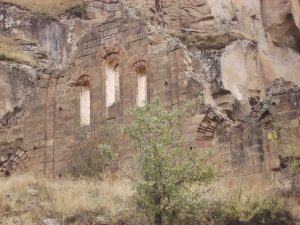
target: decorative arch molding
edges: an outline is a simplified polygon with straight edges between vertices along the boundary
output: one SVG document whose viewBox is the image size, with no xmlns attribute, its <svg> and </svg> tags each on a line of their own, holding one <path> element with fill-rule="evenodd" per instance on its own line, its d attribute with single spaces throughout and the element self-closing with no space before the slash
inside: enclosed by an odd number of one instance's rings
<svg viewBox="0 0 300 225">
<path fill-rule="evenodd" d="M 71 82 L 70 86 L 73 87 L 89 87 L 91 84 L 91 80 L 92 80 L 91 76 L 87 74 L 84 74 L 82 75 L 74 81 L 72 82 Z"/>
<path fill-rule="evenodd" d="M 70 78 L 67 82 L 67 86 L 71 87 L 90 86 L 91 86 L 93 78 L 97 73 L 98 70 L 99 72 L 99 67 L 96 67 L 98 66 L 88 64 L 88 65 L 83 66 L 74 68 L 68 72 Z"/>
<path fill-rule="evenodd" d="M 98 52 L 100 53 L 99 57 L 101 60 L 101 67 L 102 81 L 104 85 L 103 87 L 105 91 L 103 94 L 105 95 L 105 105 L 106 109 L 116 105 L 120 102 L 121 93 L 120 82 L 120 73 L 122 62 L 125 58 L 125 51 L 123 47 L 114 39 L 106 40 L 104 47 L 104 51 Z"/>
<path fill-rule="evenodd" d="M 137 105 L 142 107 L 146 105 L 149 100 L 149 96 L 148 91 L 149 87 L 148 82 L 148 78 L 147 74 L 149 70 L 149 58 L 143 54 L 139 54 L 130 58 L 127 63 L 127 71 L 134 75 L 131 77 L 135 77 L 137 83 L 136 92 L 136 103 Z"/>
<path fill-rule="evenodd" d="M 211 109 L 207 112 L 206 112 L 205 116 L 201 122 L 199 128 L 198 126 L 198 130 L 199 136 L 198 134 L 197 140 L 201 140 L 206 141 L 212 140 L 214 138 L 216 129 L 218 128 L 218 125 L 225 119 L 220 115 L 218 114 Z"/>
<path fill-rule="evenodd" d="M 101 59 L 106 62 L 114 59 L 119 61 L 124 57 L 125 53 L 125 51 L 123 47 L 118 43 L 117 43 L 115 39 L 111 39 L 106 42 L 104 47 L 104 51 L 101 51 L 100 54 Z"/>
<path fill-rule="evenodd" d="M 27 168 L 26 165 L 27 161 L 31 160 L 30 159 L 30 158 L 26 150 L 25 151 L 22 147 L 18 147 L 17 151 L 14 153 L 9 153 L 5 156 L 1 156 L 0 159 L 0 177 L 3 176 L 7 176 L 11 175 L 14 171 L 23 170 Z"/>
<path fill-rule="evenodd" d="M 141 69 L 145 69 L 147 72 L 149 65 L 149 57 L 145 57 L 145 55 L 141 54 L 131 57 L 128 61 L 127 66 L 127 70 L 132 73 L 136 73 Z"/>
</svg>

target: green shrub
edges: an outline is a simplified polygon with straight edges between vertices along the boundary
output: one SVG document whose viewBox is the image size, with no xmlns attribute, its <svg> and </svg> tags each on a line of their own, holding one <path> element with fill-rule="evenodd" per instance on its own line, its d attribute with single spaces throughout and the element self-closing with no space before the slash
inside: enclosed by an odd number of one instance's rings
<svg viewBox="0 0 300 225">
<path fill-rule="evenodd" d="M 254 198 L 240 194 L 233 197 L 229 200 L 222 202 L 215 203 L 210 212 L 209 219 L 214 222 L 210 224 L 238 225 L 290 225 L 294 224 L 294 220 L 292 215 L 286 203 L 276 198 L 267 197 L 263 198 Z"/>
<path fill-rule="evenodd" d="M 82 18 L 84 17 L 86 13 L 87 5 L 86 3 L 81 3 L 65 11 L 71 15 L 73 15 L 77 17 Z"/>
<path fill-rule="evenodd" d="M 205 187 L 217 177 L 212 168 L 208 163 L 208 154 L 194 150 L 186 149 L 180 132 L 180 128 L 182 120 L 185 116 L 190 116 L 193 111 L 198 105 L 198 101 L 192 102 L 188 104 L 181 109 L 168 111 L 161 105 L 158 99 L 148 106 L 135 108 L 131 113 L 133 122 L 124 130 L 134 144 L 137 154 L 137 163 L 139 166 L 138 174 L 133 181 L 135 193 L 133 198 L 138 210 L 148 218 L 148 223 L 158 225 L 174 225 L 191 224 L 195 222 L 202 211 L 206 206 L 203 191 Z M 192 190 L 192 186 L 199 188 Z"/>
<path fill-rule="evenodd" d="M 290 173 L 294 175 L 295 175 L 300 172 L 300 144 L 298 136 L 296 134 L 295 130 L 294 130 L 286 124 L 284 125 L 285 126 L 274 123 L 273 126 L 273 130 L 268 134 L 268 138 L 270 142 L 273 142 L 277 144 L 282 148 L 284 155 L 286 155 L 285 160 Z"/>
<path fill-rule="evenodd" d="M 11 38 L 1 35 L 0 36 L 0 61 L 14 61 L 27 64 L 32 66 L 36 66 L 37 64 L 37 62 L 35 58 L 27 52 L 22 50 L 19 46 L 18 43 L 19 45 L 18 41 L 12 40 Z"/>
<path fill-rule="evenodd" d="M 75 177 L 84 177 L 101 178 L 104 173 L 106 169 L 110 164 L 110 162 L 104 154 L 97 148 L 93 148 L 91 149 L 79 150 L 74 154 L 72 162 L 72 166 L 70 169 L 70 174 Z"/>
<path fill-rule="evenodd" d="M 81 4 L 81 0 L 0 0 L 0 3 L 4 3 L 15 4 L 21 7 L 31 11 L 40 15 L 46 15 L 50 17 L 51 18 L 59 16 L 63 14 L 67 10 L 79 4 Z"/>
</svg>

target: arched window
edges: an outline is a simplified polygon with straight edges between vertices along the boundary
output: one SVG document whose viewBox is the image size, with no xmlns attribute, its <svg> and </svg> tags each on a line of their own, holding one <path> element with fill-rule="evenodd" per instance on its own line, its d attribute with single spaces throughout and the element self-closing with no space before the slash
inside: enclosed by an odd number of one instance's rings
<svg viewBox="0 0 300 225">
<path fill-rule="evenodd" d="M 80 124 L 83 126 L 90 125 L 90 104 L 91 106 L 90 99 L 90 87 L 88 86 L 81 86 L 80 101 Z"/>
<path fill-rule="evenodd" d="M 110 107 L 111 106 L 115 103 L 119 101 L 120 96 L 119 83 L 119 64 L 117 60 L 113 59 L 107 63 L 105 67 L 106 77 L 106 107 Z"/>
<path fill-rule="evenodd" d="M 137 90 L 137 105 L 140 106 L 145 106 L 147 102 L 147 82 L 146 69 L 145 67 L 141 67 L 136 69 L 138 85 Z"/>
</svg>

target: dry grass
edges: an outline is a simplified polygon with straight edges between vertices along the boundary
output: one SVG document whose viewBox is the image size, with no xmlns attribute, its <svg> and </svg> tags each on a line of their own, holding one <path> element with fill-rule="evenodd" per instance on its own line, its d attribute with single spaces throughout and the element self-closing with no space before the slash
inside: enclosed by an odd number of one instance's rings
<svg viewBox="0 0 300 225">
<path fill-rule="evenodd" d="M 119 178 L 112 179 L 108 176 L 102 181 L 90 179 L 84 179 L 76 180 L 64 178 L 62 179 L 50 179 L 25 175 L 20 176 L 14 176 L 8 179 L 0 179 L 0 225 L 40 225 L 42 219 L 49 218 L 54 218 L 60 222 L 60 224 L 65 224 L 63 219 L 76 215 L 83 215 L 87 212 L 96 216 L 101 215 L 118 220 L 122 216 L 127 217 L 126 213 L 130 213 L 125 202 L 133 193 L 131 188 L 130 181 Z M 234 191 L 229 189 L 224 193 L 214 193 L 215 200 L 219 199 L 223 201 L 230 200 L 235 195 L 232 193 L 238 193 L 238 189 Z M 260 199 L 267 196 L 263 192 L 255 193 L 242 190 L 242 194 L 253 199 Z M 295 199 L 291 204 L 294 214 L 299 216 L 299 203 Z M 139 225 L 144 223 L 135 223 Z"/>
<path fill-rule="evenodd" d="M 246 179 L 242 176 L 235 176 L 233 177 L 226 177 L 220 180 L 223 182 L 217 182 L 213 187 L 212 191 L 214 194 L 212 195 L 214 200 L 224 202 L 229 202 L 239 194 L 241 195 L 241 200 L 245 201 L 246 199 L 255 200 L 263 199 L 268 198 L 274 198 L 282 202 L 286 202 L 291 212 L 295 217 L 300 219 L 300 197 L 291 196 L 289 197 L 281 195 L 278 191 L 274 186 L 274 181 L 263 179 L 263 177 L 257 176 L 251 178 L 250 176 Z"/>
<path fill-rule="evenodd" d="M 291 211 L 293 214 L 294 215 L 299 219 L 300 219 L 300 198 L 291 197 L 289 200 L 291 207 Z"/>
<path fill-rule="evenodd" d="M 28 53 L 24 51 L 18 47 L 18 44 L 25 44 L 29 42 L 28 40 L 20 39 L 21 38 L 13 39 L 8 37 L 2 36 L 0 36 L 0 60 L 15 61 L 27 64 L 33 66 L 35 66 L 37 63 L 36 59 Z"/>
<path fill-rule="evenodd" d="M 92 180 L 87 179 L 75 180 L 67 179 L 51 180 L 44 178 L 36 178 L 32 176 L 16 176 L 8 179 L 0 179 L 0 225 L 9 224 L 21 225 L 22 224 L 31 225 L 40 224 L 42 219 L 52 217 L 61 220 L 70 216 L 77 215 L 86 212 L 91 212 L 100 215 L 104 215 L 113 218 L 126 208 L 124 205 L 125 200 L 132 194 L 131 188 L 129 184 L 126 180 L 119 179 L 115 180 L 108 178 L 102 181 Z"/>
<path fill-rule="evenodd" d="M 74 181 L 70 180 L 51 182 L 47 188 L 51 197 L 53 201 L 53 205 L 58 213 L 64 215 L 70 215 L 75 214 L 79 212 L 86 211 L 100 211 L 104 210 L 108 215 L 113 216 L 117 215 L 122 209 L 123 205 L 122 203 L 131 195 L 131 189 L 129 184 L 123 180 L 119 180 L 113 181 L 109 179 L 105 179 L 105 180 L 101 182 L 94 180 L 82 180 Z"/>
<path fill-rule="evenodd" d="M 21 7 L 29 10 L 36 13 L 45 14 L 51 16 L 57 16 L 62 14 L 67 10 L 77 5 L 82 1 L 79 0 L 0 0 L 1 3 L 9 3 L 18 5 Z"/>
</svg>

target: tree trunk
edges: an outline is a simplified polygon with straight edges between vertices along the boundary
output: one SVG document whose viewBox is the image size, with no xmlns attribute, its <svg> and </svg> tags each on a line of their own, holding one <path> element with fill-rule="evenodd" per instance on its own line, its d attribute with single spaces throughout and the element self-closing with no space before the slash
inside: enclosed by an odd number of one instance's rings
<svg viewBox="0 0 300 225">
<path fill-rule="evenodd" d="M 163 225 L 162 217 L 162 213 L 160 209 L 161 209 L 160 207 L 161 201 L 161 197 L 157 194 L 153 196 L 154 204 L 156 210 L 157 210 L 154 216 L 155 218 L 154 217 L 155 223 L 155 225 Z M 154 188 L 157 190 L 157 187 Z"/>
<path fill-rule="evenodd" d="M 156 213 L 158 214 L 155 214 L 155 225 L 163 225 L 162 220 L 162 215 L 160 213 Z"/>
</svg>

